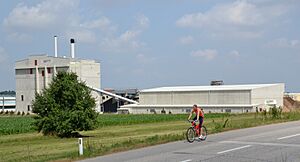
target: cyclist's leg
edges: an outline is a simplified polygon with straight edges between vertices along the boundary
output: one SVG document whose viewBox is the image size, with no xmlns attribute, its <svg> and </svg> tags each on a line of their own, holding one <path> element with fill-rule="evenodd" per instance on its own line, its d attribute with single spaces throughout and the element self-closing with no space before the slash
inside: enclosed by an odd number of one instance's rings
<svg viewBox="0 0 300 162">
<path fill-rule="evenodd" d="M 200 116 L 199 119 L 199 130 L 201 136 L 202 134 L 202 127 L 203 121 L 203 117 Z"/>
<path fill-rule="evenodd" d="M 196 122 L 195 123 L 196 134 L 199 135 L 200 133 L 199 132 L 199 128 L 198 130 L 199 126 Z M 193 121 L 195 121 L 197 120 L 197 116 L 196 115 L 193 119 Z"/>
</svg>

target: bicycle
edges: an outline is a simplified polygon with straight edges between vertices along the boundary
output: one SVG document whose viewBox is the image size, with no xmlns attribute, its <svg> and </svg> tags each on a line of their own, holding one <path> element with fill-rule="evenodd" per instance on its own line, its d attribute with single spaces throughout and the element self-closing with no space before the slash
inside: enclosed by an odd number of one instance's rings
<svg viewBox="0 0 300 162">
<path fill-rule="evenodd" d="M 194 120 L 188 120 L 188 122 L 189 122 L 193 125 L 187 129 L 186 135 L 187 141 L 191 143 L 194 142 L 195 138 L 195 137 L 199 137 L 200 133 L 199 135 L 200 132 L 199 127 Z M 206 127 L 202 125 L 201 130 L 202 130 L 202 134 L 203 138 L 199 139 L 203 141 L 206 140 L 207 136 L 207 131 Z"/>
</svg>

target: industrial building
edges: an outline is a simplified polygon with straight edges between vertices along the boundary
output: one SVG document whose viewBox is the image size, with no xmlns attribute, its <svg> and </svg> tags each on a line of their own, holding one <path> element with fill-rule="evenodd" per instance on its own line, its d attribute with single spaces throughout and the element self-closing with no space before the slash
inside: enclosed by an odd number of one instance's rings
<svg viewBox="0 0 300 162">
<path fill-rule="evenodd" d="M 102 95 L 103 111 L 105 112 L 116 113 L 118 108 L 121 106 L 126 105 L 132 103 L 134 102 L 132 101 L 137 101 L 134 103 L 138 103 L 138 89 L 103 89 L 107 92 L 109 92 L 125 98 L 129 99 L 129 101 L 127 100 L 120 100 L 119 98 L 113 97 L 106 95 Z"/>
<path fill-rule="evenodd" d="M 278 84 L 260 84 L 238 85 L 225 85 L 203 86 L 188 86 L 168 87 L 164 87 L 141 90 L 139 93 L 139 103 L 121 106 L 120 111 L 127 111 L 134 114 L 149 113 L 170 113 L 174 114 L 183 113 L 190 113 L 193 104 L 196 104 L 203 108 L 206 113 L 213 112 L 228 112 L 237 113 L 252 112 L 266 110 L 274 106 L 279 107 L 283 107 L 283 97 L 285 88 L 283 82 Z"/>
<path fill-rule="evenodd" d="M 71 53 L 70 57 L 61 56 L 59 57 L 57 53 L 57 39 L 55 36 L 55 52 L 54 56 L 42 55 L 32 55 L 28 58 L 20 61 L 16 61 L 15 67 L 16 91 L 16 111 L 23 112 L 32 112 L 32 101 L 34 100 L 36 91 L 38 93 L 47 88 L 49 84 L 52 80 L 56 73 L 60 71 L 73 72 L 77 74 L 80 80 L 85 82 L 89 86 L 100 89 L 101 82 L 100 67 L 100 63 L 94 60 L 88 60 L 75 58 L 75 43 L 74 39 L 71 39 Z M 100 94 L 96 92 L 92 92 L 92 96 L 96 99 L 96 110 L 101 112 L 101 108 L 100 104 L 102 99 Z"/>
<path fill-rule="evenodd" d="M 27 58 L 23 60 L 16 61 L 15 67 L 16 87 L 16 95 L 15 99 L 17 112 L 32 112 L 32 102 L 35 97 L 35 93 L 40 93 L 44 89 L 48 87 L 52 80 L 59 71 L 72 72 L 77 73 L 78 79 L 86 83 L 86 84 L 92 91 L 92 95 L 96 100 L 96 106 L 95 110 L 101 113 L 104 112 L 116 112 L 117 106 L 113 107 L 112 104 L 119 103 L 123 104 L 124 102 L 137 104 L 137 102 L 131 99 L 125 98 L 127 97 L 125 94 L 130 94 L 130 92 L 124 94 L 124 98 L 123 93 L 117 94 L 112 93 L 101 89 L 101 78 L 100 63 L 94 60 L 91 60 L 75 58 L 75 40 L 73 39 L 70 40 L 70 57 L 62 56 L 58 56 L 57 39 L 55 35 L 54 40 L 54 56 L 42 55 L 32 55 Z M 112 100 L 110 99 L 114 99 L 118 102 L 108 102 Z"/>
<path fill-rule="evenodd" d="M 0 99 L 0 104 L 1 108 L 0 111 L 15 111 L 16 104 L 16 100 L 15 102 L 16 98 L 13 96 L 1 96 Z"/>
</svg>

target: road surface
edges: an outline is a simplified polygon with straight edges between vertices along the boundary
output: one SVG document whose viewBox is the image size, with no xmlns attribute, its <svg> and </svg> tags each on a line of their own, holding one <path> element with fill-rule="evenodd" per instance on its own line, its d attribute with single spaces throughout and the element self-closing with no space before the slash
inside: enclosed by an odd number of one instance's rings
<svg viewBox="0 0 300 162">
<path fill-rule="evenodd" d="M 83 162 L 160 162 L 193 162 L 197 161 L 206 162 L 247 162 L 251 161 L 272 162 L 300 162 L 300 121 L 284 123 L 237 130 L 216 134 L 209 135 L 206 141 L 190 143 L 186 141 L 182 141 L 165 144 L 134 150 L 102 156 L 90 159 L 83 160 Z"/>
</svg>

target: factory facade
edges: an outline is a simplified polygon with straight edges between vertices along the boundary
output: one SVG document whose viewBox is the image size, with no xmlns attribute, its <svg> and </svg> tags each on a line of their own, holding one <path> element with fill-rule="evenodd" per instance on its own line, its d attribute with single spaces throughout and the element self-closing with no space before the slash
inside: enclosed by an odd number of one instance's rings
<svg viewBox="0 0 300 162">
<path fill-rule="evenodd" d="M 16 61 L 15 68 L 16 90 L 16 111 L 23 112 L 32 112 L 32 102 L 35 97 L 35 93 L 40 93 L 44 89 L 48 87 L 53 78 L 59 71 L 72 72 L 76 73 L 79 80 L 84 81 L 88 85 L 97 88 L 101 89 L 100 76 L 100 63 L 94 60 L 77 59 L 73 56 L 75 55 L 74 48 L 74 41 L 71 40 L 71 57 L 57 57 L 57 44 L 55 44 L 56 51 L 54 56 L 40 55 L 33 55 L 24 60 Z M 100 102 L 101 104 L 101 98 L 100 94 L 96 92 L 92 92 L 92 96 L 96 99 L 96 110 L 101 112 Z"/>
<path fill-rule="evenodd" d="M 274 106 L 279 107 L 283 107 L 284 83 L 280 83 L 278 84 L 261 84 L 239 85 L 228 85 L 206 86 L 193 86 L 171 87 L 164 87 L 141 90 L 139 94 L 139 103 L 121 106 L 120 111 L 126 110 L 130 113 L 137 114 L 146 113 L 170 113 L 174 114 L 183 113 L 190 113 L 193 104 L 196 104 L 203 108 L 206 113 L 211 112 L 228 112 L 237 113 L 252 112 L 266 110 Z"/>
</svg>

